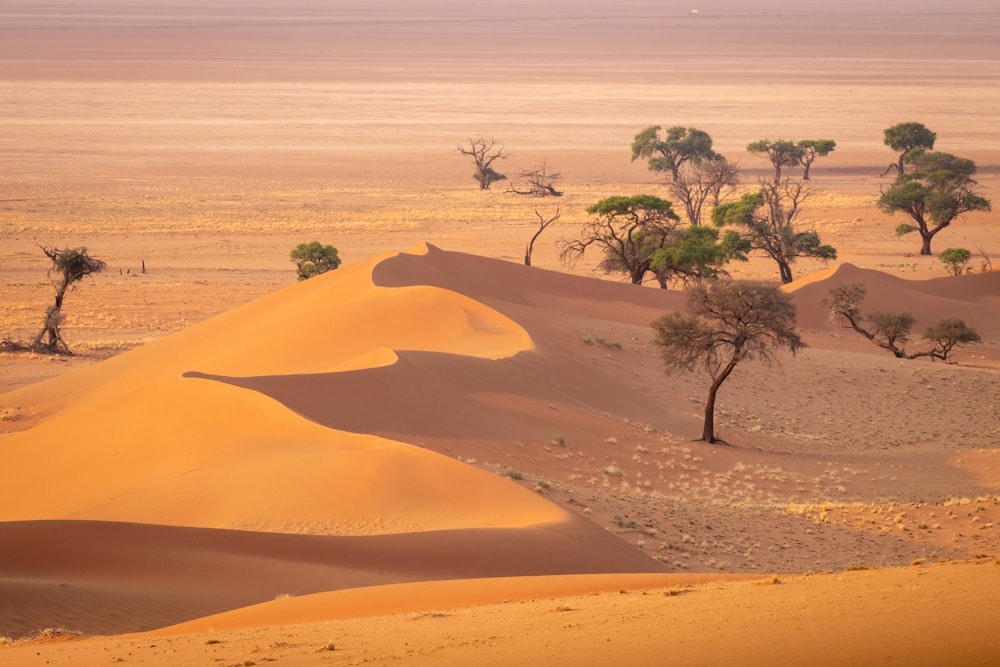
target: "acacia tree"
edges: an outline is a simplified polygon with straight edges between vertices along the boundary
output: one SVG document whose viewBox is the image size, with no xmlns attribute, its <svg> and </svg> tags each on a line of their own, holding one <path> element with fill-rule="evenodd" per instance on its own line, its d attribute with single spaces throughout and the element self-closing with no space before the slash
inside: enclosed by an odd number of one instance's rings
<svg viewBox="0 0 1000 667">
<path fill-rule="evenodd" d="M 54 247 L 39 246 L 43 252 L 52 261 L 48 274 L 55 290 L 55 304 L 47 309 L 43 327 L 31 343 L 30 348 L 35 351 L 71 355 L 72 353 L 61 335 L 61 327 L 64 322 L 62 308 L 65 294 L 85 277 L 103 271 L 106 267 L 105 261 L 89 256 L 86 247 L 61 249 Z"/>
<path fill-rule="evenodd" d="M 727 281 L 723 280 L 696 284 L 689 288 L 687 296 L 688 313 L 672 312 L 662 316 L 653 323 L 656 344 L 668 373 L 704 371 L 711 380 L 705 407 L 702 440 L 712 443 L 721 442 L 715 430 L 714 413 L 717 395 L 721 386 L 741 361 L 753 359 L 772 364 L 778 351 L 784 348 L 794 353 L 805 345 L 794 329 L 796 312 L 790 297 L 775 286 L 753 281 Z"/>
<path fill-rule="evenodd" d="M 798 230 L 798 221 L 801 205 L 811 193 L 805 183 L 794 183 L 787 180 L 780 182 L 762 181 L 760 192 L 745 194 L 739 201 L 721 205 L 712 211 L 712 221 L 718 226 L 734 225 L 749 244 L 750 249 L 760 251 L 773 259 L 778 266 L 780 278 L 783 283 L 790 283 L 793 279 L 791 265 L 798 257 L 812 257 L 825 260 L 836 259 L 837 253 L 833 246 L 823 244 L 817 232 Z"/>
<path fill-rule="evenodd" d="M 790 140 L 780 140 L 772 141 L 765 139 L 749 143 L 746 149 L 750 153 L 766 157 L 771 163 L 775 170 L 773 179 L 776 183 L 781 181 L 783 168 L 798 165 L 803 157 L 805 149 Z"/>
<path fill-rule="evenodd" d="M 654 273 L 661 288 L 667 288 L 669 282 L 674 281 L 688 285 L 708 279 L 716 279 L 721 275 L 728 275 L 723 267 L 731 260 L 747 261 L 746 253 L 750 245 L 733 230 L 727 230 L 720 240 L 720 230 L 714 227 L 692 225 L 684 229 L 675 229 L 664 244 L 654 252 L 650 264 L 650 270 Z"/>
<path fill-rule="evenodd" d="M 723 156 L 718 155 L 713 159 L 704 159 L 688 162 L 678 170 L 677 177 L 668 184 L 668 190 L 684 207 L 685 213 L 690 225 L 700 225 L 704 205 L 711 199 L 713 206 L 718 206 L 725 197 L 734 190 L 739 181 L 740 170 L 738 164 L 728 162 Z"/>
<path fill-rule="evenodd" d="M 821 139 L 819 140 L 800 140 L 796 145 L 800 150 L 799 162 L 804 168 L 802 180 L 810 180 L 810 169 L 812 164 L 817 157 L 824 157 L 835 150 L 836 145 L 835 141 L 827 139 Z"/>
<path fill-rule="evenodd" d="M 489 189 L 492 183 L 506 179 L 505 175 L 498 172 L 491 165 L 498 160 L 508 159 L 509 154 L 505 152 L 503 145 L 498 145 L 495 139 L 475 138 L 468 138 L 468 146 L 459 145 L 456 150 L 463 155 L 471 158 L 475 169 L 473 177 L 479 184 L 481 190 Z"/>
<path fill-rule="evenodd" d="M 539 222 L 539 227 L 529 241 L 526 246 L 524 261 L 526 266 L 531 266 L 531 258 L 535 241 L 545 229 L 559 219 L 561 210 L 557 207 L 555 214 L 546 220 L 535 208 L 535 214 L 538 218 Z"/>
<path fill-rule="evenodd" d="M 906 160 L 914 166 L 914 171 L 897 177 L 891 187 L 883 189 L 877 204 L 882 211 L 890 215 L 898 211 L 903 212 L 912 219 L 915 225 L 904 223 L 896 227 L 897 236 L 918 231 L 922 240 L 920 255 L 932 255 L 931 242 L 935 235 L 965 213 L 991 210 L 991 202 L 976 190 L 977 183 L 972 177 L 977 170 L 973 161 L 942 152 L 926 152 L 921 150 L 911 152 Z"/>
<path fill-rule="evenodd" d="M 971 257 L 971 253 L 968 249 L 962 248 L 948 248 L 940 253 L 938 257 L 945 266 L 948 273 L 955 276 L 961 275 L 971 269 L 966 268 Z"/>
<path fill-rule="evenodd" d="M 667 237 L 677 226 L 679 219 L 673 210 L 671 202 L 652 195 L 610 196 L 589 207 L 586 212 L 594 217 L 583 226 L 580 238 L 565 242 L 561 254 L 562 261 L 572 264 L 582 258 L 588 248 L 597 246 L 605 255 L 599 266 L 606 272 L 625 272 L 633 284 L 640 285 L 650 268 L 653 252 L 665 244 Z"/>
<path fill-rule="evenodd" d="M 338 268 L 341 263 L 337 249 L 331 245 L 323 245 L 318 240 L 307 243 L 300 243 L 290 252 L 290 259 L 296 263 L 298 280 L 301 281 Z"/>
<path fill-rule="evenodd" d="M 911 333 L 917 319 L 909 312 L 894 313 L 879 311 L 866 315 L 862 314 L 861 307 L 866 291 L 864 284 L 857 282 L 837 286 L 830 290 L 828 298 L 824 300 L 830 320 L 841 321 L 875 345 L 892 353 L 896 358 L 909 359 L 928 357 L 951 363 L 949 356 L 956 347 L 981 341 L 978 333 L 960 320 L 954 319 L 943 320 L 927 330 L 923 337 L 932 343 L 931 349 L 908 354 L 904 347 L 911 341 Z"/>
<path fill-rule="evenodd" d="M 655 125 L 646 128 L 635 135 L 631 148 L 633 162 L 639 158 L 648 158 L 648 168 L 653 171 L 669 172 L 673 181 L 678 180 L 681 167 L 686 163 L 718 159 L 718 155 L 712 149 L 712 139 L 709 134 L 696 128 L 687 128 L 680 126 L 675 126 L 666 130 L 662 139 L 660 135 L 661 126 Z"/>
<path fill-rule="evenodd" d="M 884 130 L 884 143 L 899 154 L 897 163 L 890 164 L 889 168 L 881 175 L 883 176 L 894 167 L 897 171 L 897 176 L 902 176 L 904 172 L 904 164 L 911 152 L 918 149 L 931 151 L 937 138 L 935 133 L 931 131 L 922 124 L 915 122 L 903 122 L 890 127 Z"/>
</svg>

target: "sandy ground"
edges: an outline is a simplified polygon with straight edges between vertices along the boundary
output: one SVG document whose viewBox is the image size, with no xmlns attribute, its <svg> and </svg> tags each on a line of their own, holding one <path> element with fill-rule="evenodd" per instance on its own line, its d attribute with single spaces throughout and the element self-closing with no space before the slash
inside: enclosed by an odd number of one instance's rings
<svg viewBox="0 0 1000 667">
<path fill-rule="evenodd" d="M 682 5 L 670 3 L 517 2 L 481 9 L 458 2 L 325 4 L 214 3 L 209 10 L 163 1 L 138 8 L 108 0 L 80 4 L 5 2 L 0 9 L 0 189 L 0 335 L 31 337 L 51 296 L 39 245 L 86 246 L 110 268 L 68 295 L 66 333 L 74 358 L 0 355 L 0 505 L 0 637 L 36 637 L 0 647 L 0 664 L 362 664 L 540 664 L 545 663 L 852 664 L 995 664 L 1000 502 L 1000 271 L 952 278 L 873 205 L 893 153 L 882 144 L 882 129 L 907 119 L 937 131 L 937 148 L 977 160 L 981 187 L 996 202 L 1000 187 L 994 113 L 1000 101 L 999 12 L 982 2 L 884 4 L 845 2 L 823 10 L 798 3 Z M 833 138 L 838 150 L 813 165 L 814 194 L 803 217 L 839 250 L 838 263 L 799 261 L 792 293 L 808 347 L 776 369 L 742 366 L 720 394 L 719 417 L 728 448 L 695 442 L 705 387 L 701 377 L 665 377 L 650 343 L 649 321 L 684 301 L 678 292 L 632 287 L 596 272 L 594 257 L 568 268 L 559 263 L 559 240 L 573 236 L 591 203 L 611 194 L 665 191 L 658 177 L 628 158 L 632 135 L 653 123 L 700 126 L 754 183 L 767 164 L 742 149 L 756 138 Z M 962 317 L 984 337 L 949 365 L 895 359 L 825 320 L 821 301 L 831 285 L 860 280 L 868 287 L 867 307 L 911 310 L 922 328 L 944 317 Z M 456 145 L 480 135 L 497 137 L 512 154 L 501 170 L 512 176 L 544 159 L 562 174 L 558 201 L 476 190 Z M 336 245 L 346 264 L 329 275 L 296 285 L 288 250 L 313 238 Z M 957 221 L 934 242 L 1000 258 L 992 213 Z M 562 218 L 538 240 L 532 270 L 519 265 L 537 218 L 558 209 Z M 759 257 L 732 269 L 737 277 L 775 277 L 774 265 Z"/>
</svg>

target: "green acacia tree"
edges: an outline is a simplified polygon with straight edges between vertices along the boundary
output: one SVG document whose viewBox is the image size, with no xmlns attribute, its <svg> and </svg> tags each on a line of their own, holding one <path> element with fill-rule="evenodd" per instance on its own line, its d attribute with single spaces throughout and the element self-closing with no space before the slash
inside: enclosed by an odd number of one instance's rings
<svg viewBox="0 0 1000 667">
<path fill-rule="evenodd" d="M 632 161 L 641 158 L 648 158 L 648 168 L 653 171 L 671 173 L 671 180 L 676 181 L 679 177 L 681 167 L 686 163 L 694 163 L 706 160 L 717 160 L 720 156 L 712 149 L 713 141 L 709 134 L 699 129 L 676 126 L 667 129 L 661 138 L 661 126 L 655 125 L 646 128 L 635 135 L 632 145 Z"/>
<path fill-rule="evenodd" d="M 307 243 L 300 243 L 290 252 L 290 259 L 296 263 L 298 280 L 304 280 L 338 268 L 341 263 L 337 249 L 331 245 L 323 245 L 318 240 Z"/>
<path fill-rule="evenodd" d="M 913 150 L 932 150 L 937 137 L 935 133 L 931 131 L 922 124 L 915 122 L 903 122 L 884 129 L 884 143 L 899 154 L 897 162 L 891 165 L 883 175 L 893 168 L 897 169 L 897 176 L 902 176 L 904 172 L 904 164 Z"/>
<path fill-rule="evenodd" d="M 687 300 L 688 312 L 668 312 L 651 324 L 667 373 L 704 371 L 711 380 L 705 406 L 702 439 L 710 443 L 720 442 L 715 427 L 714 415 L 718 391 L 740 362 L 755 359 L 772 364 L 779 350 L 797 351 L 805 345 L 795 330 L 796 311 L 790 297 L 774 285 L 751 281 L 718 280 L 699 283 L 688 288 Z"/>
<path fill-rule="evenodd" d="M 837 253 L 835 247 L 822 243 L 817 232 L 800 230 L 797 225 L 802 202 L 809 196 L 809 189 L 802 183 L 786 181 L 780 182 L 762 182 L 762 188 L 759 192 L 746 194 L 738 201 L 721 205 L 713 210 L 712 221 L 717 226 L 733 226 L 749 244 L 750 249 L 762 252 L 775 261 L 778 267 L 780 279 L 785 284 L 793 281 L 791 266 L 798 257 L 810 257 L 826 260 L 836 259 Z"/>
<path fill-rule="evenodd" d="M 913 172 L 898 176 L 890 187 L 883 189 L 877 203 L 878 207 L 887 214 L 891 215 L 898 211 L 908 216 L 915 224 L 903 223 L 896 227 L 897 236 L 917 231 L 922 239 L 920 255 L 932 255 L 931 241 L 937 234 L 966 213 L 991 210 L 991 202 L 977 191 L 977 181 L 972 178 L 976 171 L 974 161 L 942 152 L 927 152 L 920 150 L 910 152 L 906 161 L 914 166 Z"/>
<path fill-rule="evenodd" d="M 804 168 L 802 179 L 809 180 L 811 165 L 817 157 L 824 157 L 834 151 L 836 147 L 836 142 L 828 139 L 821 139 L 817 140 L 800 140 L 796 145 L 801 152 L 799 158 L 799 162 Z"/>
<path fill-rule="evenodd" d="M 589 207 L 586 212 L 593 217 L 583 227 L 579 238 L 564 242 L 560 257 L 565 262 L 571 264 L 582 258 L 588 249 L 594 247 L 603 252 L 604 256 L 600 266 L 604 271 L 626 273 L 633 284 L 639 285 L 650 270 L 650 264 L 655 250 L 663 246 L 671 232 L 678 226 L 679 218 L 673 210 L 671 202 L 652 195 L 641 194 L 632 196 L 614 196 L 606 198 Z"/>
<path fill-rule="evenodd" d="M 964 273 L 971 257 L 971 253 L 968 249 L 962 248 L 948 248 L 940 253 L 938 257 L 945 266 L 949 274 L 957 276 Z"/>
<path fill-rule="evenodd" d="M 804 155 L 804 149 L 794 142 L 786 140 L 779 140 L 773 141 L 765 139 L 749 143 L 746 149 L 750 153 L 765 157 L 770 161 L 775 170 L 773 182 L 781 182 L 784 167 L 794 166 L 799 164 Z"/>
<path fill-rule="evenodd" d="M 707 279 L 717 279 L 721 275 L 726 274 L 724 266 L 733 260 L 747 261 L 746 252 L 750 251 L 749 243 L 733 230 L 727 230 L 720 236 L 720 230 L 712 226 L 691 226 L 674 231 L 663 246 L 654 251 L 650 264 L 650 268 L 662 288 L 666 288 L 670 282 L 678 282 L 688 285 Z"/>
</svg>

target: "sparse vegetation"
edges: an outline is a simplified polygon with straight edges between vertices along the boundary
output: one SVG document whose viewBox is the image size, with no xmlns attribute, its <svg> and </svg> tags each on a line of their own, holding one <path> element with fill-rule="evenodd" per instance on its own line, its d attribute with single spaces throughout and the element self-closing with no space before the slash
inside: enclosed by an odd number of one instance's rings
<svg viewBox="0 0 1000 667">
<path fill-rule="evenodd" d="M 535 209 L 535 214 L 539 221 L 539 227 L 527 244 L 525 252 L 524 262 L 526 266 L 531 266 L 531 259 L 535 242 L 542 232 L 548 227 L 559 219 L 561 212 L 557 207 L 555 214 L 547 219 Z"/>
<path fill-rule="evenodd" d="M 480 190 L 488 190 L 493 183 L 506 179 L 505 175 L 496 171 L 492 165 L 499 160 L 504 160 L 510 157 L 502 145 L 498 145 L 494 138 L 487 139 L 480 137 L 478 138 L 468 138 L 467 145 L 459 145 L 456 150 L 464 156 L 468 157 L 472 160 L 474 167 L 473 177 L 479 185 Z"/>
<path fill-rule="evenodd" d="M 790 298 L 775 286 L 751 281 L 722 281 L 715 283 L 697 285 L 688 289 L 688 313 L 672 312 L 661 317 L 652 324 L 656 336 L 654 342 L 660 349 L 667 372 L 693 372 L 700 368 L 710 377 L 711 381 L 705 407 L 702 440 L 711 443 L 720 442 L 715 429 L 715 404 L 718 391 L 740 362 L 749 359 L 757 359 L 766 363 L 773 363 L 777 350 L 784 349 L 794 352 L 805 345 L 795 330 L 795 308 Z"/>
<path fill-rule="evenodd" d="M 39 246 L 52 263 L 48 274 L 55 291 L 54 305 L 46 310 L 44 325 L 29 345 L 6 338 L 0 344 L 0 350 L 17 351 L 29 350 L 42 353 L 71 355 L 72 353 L 62 336 L 61 330 L 65 320 L 62 308 L 66 292 L 72 290 L 85 277 L 104 271 L 106 265 L 104 261 L 90 256 L 86 248 L 82 247 L 61 249 L 54 247 Z"/>
<path fill-rule="evenodd" d="M 897 358 L 908 359 L 927 357 L 949 362 L 949 357 L 956 347 L 979 342 L 980 335 L 961 320 L 953 319 L 943 320 L 927 330 L 923 337 L 932 343 L 931 349 L 908 354 L 905 348 L 911 337 L 911 333 L 917 319 L 909 312 L 897 312 L 893 313 L 877 311 L 867 315 L 862 314 L 861 307 L 866 291 L 863 283 L 849 283 L 832 288 L 825 302 L 830 319 L 842 321 L 875 345 L 889 351 Z"/>
<path fill-rule="evenodd" d="M 296 263 L 298 280 L 305 280 L 335 269 L 339 267 L 341 263 L 337 249 L 331 245 L 323 245 L 318 240 L 307 243 L 300 243 L 290 252 L 290 259 Z"/>
<path fill-rule="evenodd" d="M 944 265 L 949 274 L 956 276 L 968 272 L 968 263 L 971 258 L 971 253 L 968 249 L 962 248 L 948 248 L 940 253 L 938 257 Z"/>
</svg>

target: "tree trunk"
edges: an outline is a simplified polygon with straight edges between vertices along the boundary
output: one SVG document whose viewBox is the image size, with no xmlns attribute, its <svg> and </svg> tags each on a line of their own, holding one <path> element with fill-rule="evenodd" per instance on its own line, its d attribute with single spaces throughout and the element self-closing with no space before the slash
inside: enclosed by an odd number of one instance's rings
<svg viewBox="0 0 1000 667">
<path fill-rule="evenodd" d="M 793 281 L 793 278 L 790 266 L 787 261 L 783 260 L 778 260 L 777 263 L 778 263 L 780 276 L 783 284 L 787 284 Z"/>
<path fill-rule="evenodd" d="M 704 417 L 703 433 L 701 439 L 711 444 L 720 442 L 715 434 L 714 423 L 714 413 L 716 398 L 719 389 L 734 369 L 738 361 L 738 352 L 736 352 L 726 367 L 712 382 L 706 402 Z"/>
<path fill-rule="evenodd" d="M 902 176 L 904 173 L 904 157 L 909 151 L 902 153 L 899 157 L 897 165 L 897 176 Z"/>
<path fill-rule="evenodd" d="M 933 237 L 933 234 L 927 233 L 921 233 L 922 240 L 922 244 L 920 252 L 920 255 L 924 256 L 928 256 L 932 255 L 931 246 L 931 241 Z"/>
<path fill-rule="evenodd" d="M 804 165 L 803 180 L 806 181 L 810 180 L 810 170 L 811 162 L 805 162 Z"/>
</svg>

